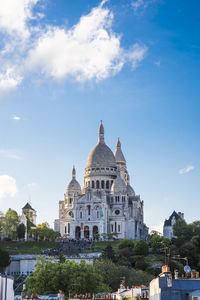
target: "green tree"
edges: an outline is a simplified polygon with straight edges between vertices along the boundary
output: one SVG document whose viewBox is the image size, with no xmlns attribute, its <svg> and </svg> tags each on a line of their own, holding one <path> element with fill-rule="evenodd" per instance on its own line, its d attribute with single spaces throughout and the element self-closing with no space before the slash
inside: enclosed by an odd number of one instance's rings
<svg viewBox="0 0 200 300">
<path fill-rule="evenodd" d="M 187 226 L 186 222 L 182 219 L 178 219 L 173 226 L 173 233 L 177 238 L 181 238 L 185 239 L 185 238 L 187 234 Z"/>
<path fill-rule="evenodd" d="M 109 259 L 113 261 L 116 261 L 116 256 L 115 252 L 112 247 L 113 246 L 109 245 L 107 247 L 103 249 L 101 257 L 104 259 Z"/>
<path fill-rule="evenodd" d="M 139 270 L 132 269 L 126 266 L 122 266 L 114 263 L 110 260 L 107 260 L 99 259 L 94 262 L 94 267 L 96 271 L 97 272 L 102 276 L 104 280 L 104 284 L 108 285 L 111 289 L 112 291 L 116 291 L 119 288 L 120 284 L 122 278 L 125 278 L 125 285 L 129 286 L 145 284 L 147 285 L 152 280 L 154 276 L 146 272 Z"/>
<path fill-rule="evenodd" d="M 84 260 L 79 263 L 72 261 L 67 260 L 61 264 L 58 262 L 54 262 L 50 259 L 46 260 L 43 258 L 37 263 L 36 268 L 32 276 L 29 277 L 26 281 L 27 288 L 29 293 L 37 292 L 41 294 L 57 293 L 59 290 L 63 290 L 68 297 L 69 294 L 74 294 L 97 293 L 101 291 L 109 291 L 109 287 L 104 284 L 102 276 L 96 272 L 92 265 L 86 264 Z"/>
<path fill-rule="evenodd" d="M 12 239 L 16 239 L 17 235 L 17 227 L 19 224 L 19 217 L 16 211 L 9 208 L 8 211 L 7 211 L 3 221 L 3 232 L 6 236 L 11 238 Z"/>
<path fill-rule="evenodd" d="M 163 236 L 162 236 L 155 234 L 150 238 L 150 245 L 152 249 L 153 252 L 156 253 L 160 253 L 161 250 L 165 247 L 164 243 L 164 239 Z"/>
<path fill-rule="evenodd" d="M 5 269 L 10 263 L 10 258 L 8 252 L 0 249 L 0 272 L 1 272 L 3 273 Z"/>
<path fill-rule="evenodd" d="M 53 230 L 53 229 L 46 227 L 42 227 L 44 228 L 39 227 L 38 229 L 38 227 L 34 229 L 33 228 L 31 232 L 35 239 L 38 240 L 47 240 L 52 241 L 59 237 L 60 235 L 60 233 L 56 231 Z"/>
<path fill-rule="evenodd" d="M 144 256 L 148 255 L 149 250 L 149 246 L 148 246 L 147 242 L 143 241 L 145 240 L 139 240 L 141 241 L 137 241 L 135 244 L 134 249 L 134 255 L 144 255 Z"/>
</svg>

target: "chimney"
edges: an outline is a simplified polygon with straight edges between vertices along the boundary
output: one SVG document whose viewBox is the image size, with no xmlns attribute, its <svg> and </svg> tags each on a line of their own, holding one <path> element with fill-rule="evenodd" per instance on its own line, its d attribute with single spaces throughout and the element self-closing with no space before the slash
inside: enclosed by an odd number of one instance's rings
<svg viewBox="0 0 200 300">
<path fill-rule="evenodd" d="M 178 270 L 174 270 L 174 278 L 177 279 L 179 278 Z"/>
<path fill-rule="evenodd" d="M 180 218 L 184 220 L 184 213 L 178 212 L 178 214 L 180 217 Z"/>
<path fill-rule="evenodd" d="M 164 265 L 163 267 L 162 265 L 162 273 L 170 273 L 170 267 L 168 265 Z"/>
</svg>

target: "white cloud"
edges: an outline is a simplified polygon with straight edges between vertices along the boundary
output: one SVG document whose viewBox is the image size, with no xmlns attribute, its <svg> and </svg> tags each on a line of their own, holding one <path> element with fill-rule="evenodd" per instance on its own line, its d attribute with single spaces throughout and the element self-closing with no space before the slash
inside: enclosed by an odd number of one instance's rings
<svg viewBox="0 0 200 300">
<path fill-rule="evenodd" d="M 9 150 L 6 150 L 0 149 L 0 157 L 8 158 L 18 160 L 22 160 L 22 159 L 16 152 L 16 151 L 8 149 Z"/>
<path fill-rule="evenodd" d="M 7 196 L 14 197 L 18 191 L 15 178 L 12 177 L 8 175 L 0 175 L 0 199 L 5 198 Z"/>
<path fill-rule="evenodd" d="M 21 119 L 22 118 L 16 115 L 14 115 L 13 117 L 12 115 L 12 120 L 16 121 L 20 121 Z"/>
<path fill-rule="evenodd" d="M 147 51 L 147 47 L 136 43 L 129 49 L 125 49 L 121 46 L 119 34 L 112 32 L 113 13 L 108 8 L 103 7 L 107 0 L 103 0 L 100 5 L 92 9 L 90 13 L 81 17 L 78 23 L 71 28 L 67 29 L 61 26 L 59 27 L 47 25 L 44 27 L 38 25 L 37 21 L 44 16 L 41 12 L 35 11 L 33 15 L 33 9 L 40 0 L 6 0 L 4 5 L 0 5 L 0 32 L 3 33 L 2 46 L 0 53 L 0 95 L 14 89 L 20 85 L 24 76 L 34 73 L 38 73 L 42 76 L 51 77 L 57 80 L 61 79 L 72 78 L 80 82 L 94 80 L 98 81 L 107 78 L 116 74 L 121 70 L 125 63 L 131 63 L 133 71 L 144 58 Z M 30 22 L 35 19 L 35 26 Z"/>
<path fill-rule="evenodd" d="M 5 72 L 1 73 L 0 71 L 0 95 L 5 93 L 16 88 L 21 82 L 22 80 L 22 76 L 17 73 L 14 69 L 15 68 L 8 68 Z"/>
<path fill-rule="evenodd" d="M 142 12 L 150 5 L 159 1 L 160 0 L 134 0 L 133 2 L 132 0 L 132 5 L 134 12 L 135 13 Z"/>
<path fill-rule="evenodd" d="M 190 165 L 186 166 L 186 167 L 179 170 L 179 174 L 184 174 L 188 173 L 194 169 L 195 167 L 193 165 Z"/>
<path fill-rule="evenodd" d="M 135 44 L 130 51 L 126 51 L 120 47 L 120 36 L 112 32 L 111 28 L 113 19 L 113 14 L 107 9 L 103 8 L 101 3 L 101 5 L 93 9 L 88 15 L 81 17 L 80 21 L 74 27 L 67 31 L 62 28 L 56 27 L 50 27 L 45 34 L 42 35 L 36 43 L 35 47 L 30 50 L 27 62 L 28 70 L 38 70 L 42 73 L 55 79 L 62 79 L 69 76 L 74 78 L 78 81 L 84 81 L 93 79 L 100 80 L 106 78 L 119 72 L 123 66 L 125 62 L 130 61 L 135 69 L 137 62 L 142 60 L 147 49 L 146 47 Z"/>
<path fill-rule="evenodd" d="M 128 51 L 126 55 L 129 62 L 130 61 L 132 64 L 133 71 L 137 66 L 137 64 L 143 60 L 146 54 L 148 49 L 147 48 L 146 46 L 142 46 L 136 43 L 132 46 L 131 50 Z"/>
<path fill-rule="evenodd" d="M 29 30 L 28 23 L 27 25 L 28 20 L 33 18 L 32 13 L 32 9 L 34 6 L 39 0 L 7 0 L 0 5 L 0 29 L 11 35 L 15 35 L 16 34 L 22 38 L 27 38 L 29 35 Z"/>
</svg>

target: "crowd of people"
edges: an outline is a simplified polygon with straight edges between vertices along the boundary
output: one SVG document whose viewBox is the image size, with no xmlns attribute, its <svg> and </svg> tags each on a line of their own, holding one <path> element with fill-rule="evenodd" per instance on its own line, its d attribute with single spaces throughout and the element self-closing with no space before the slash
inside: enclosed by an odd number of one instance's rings
<svg viewBox="0 0 200 300">
<path fill-rule="evenodd" d="M 80 253 L 85 253 L 86 250 L 91 250 L 93 247 L 93 240 L 91 239 L 78 239 L 80 240 L 72 239 L 59 239 L 58 242 L 57 248 L 54 250 L 49 250 L 48 254 L 52 256 L 58 255 L 62 253 L 62 254 L 67 255 L 77 255 Z"/>
</svg>

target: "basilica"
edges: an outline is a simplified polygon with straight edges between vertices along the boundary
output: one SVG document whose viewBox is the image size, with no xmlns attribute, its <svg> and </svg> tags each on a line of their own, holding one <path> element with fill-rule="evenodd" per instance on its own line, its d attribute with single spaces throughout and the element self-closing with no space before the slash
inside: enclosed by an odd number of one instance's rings
<svg viewBox="0 0 200 300">
<path fill-rule="evenodd" d="M 60 232 L 62 236 L 75 239 L 86 238 L 93 238 L 99 235 L 103 240 L 109 236 L 113 236 L 120 239 L 125 238 L 129 238 L 134 240 L 145 239 L 148 233 L 148 227 L 144 224 L 143 215 L 143 202 L 138 194 L 137 196 L 130 184 L 130 180 L 125 158 L 122 151 L 119 138 L 117 142 L 115 155 L 112 151 L 106 144 L 104 138 L 104 128 L 102 122 L 99 129 L 99 139 L 97 144 L 92 150 L 89 155 L 85 169 L 84 182 L 84 186 L 82 189 L 79 183 L 76 179 L 76 171 L 74 166 L 72 172 L 72 179 L 67 186 L 64 196 L 64 200 L 59 201 L 59 218 L 54 221 L 55 230 Z"/>
</svg>

